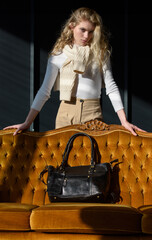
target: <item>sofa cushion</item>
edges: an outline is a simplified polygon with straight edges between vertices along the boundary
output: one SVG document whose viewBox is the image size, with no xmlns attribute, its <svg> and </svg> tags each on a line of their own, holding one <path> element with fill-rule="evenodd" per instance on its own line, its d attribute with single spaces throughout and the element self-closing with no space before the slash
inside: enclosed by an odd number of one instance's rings
<svg viewBox="0 0 152 240">
<path fill-rule="evenodd" d="M 36 231 L 47 232 L 62 232 L 85 233 L 89 233 L 112 234 L 128 234 L 141 233 L 141 220 L 142 214 L 137 211 L 136 209 L 129 206 L 114 204 L 98 204 L 94 203 L 90 204 L 84 203 L 52 203 L 52 204 L 41 206 L 33 210 L 30 219 L 31 229 Z"/>
<path fill-rule="evenodd" d="M 141 213 L 143 214 L 141 222 L 142 231 L 143 233 L 152 234 L 152 205 L 146 205 L 144 206 L 144 205 L 138 208 Z"/>
<path fill-rule="evenodd" d="M 36 205 L 32 205 L 17 203 L 0 203 L 0 230 L 3 231 L 3 230 L 10 231 L 26 231 L 30 230 L 30 225 L 29 221 L 31 212 L 35 207 L 37 207 Z"/>
</svg>

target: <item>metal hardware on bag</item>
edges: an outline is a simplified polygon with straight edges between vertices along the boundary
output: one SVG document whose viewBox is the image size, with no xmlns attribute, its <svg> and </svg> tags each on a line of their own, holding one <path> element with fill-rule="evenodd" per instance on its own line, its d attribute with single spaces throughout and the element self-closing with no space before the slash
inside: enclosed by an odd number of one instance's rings
<svg viewBox="0 0 152 240">
<path fill-rule="evenodd" d="M 56 200 L 56 197 L 53 198 Z"/>
<path fill-rule="evenodd" d="M 113 168 L 112 164 L 117 162 L 117 164 L 123 163 L 118 161 L 120 160 L 116 159 L 111 161 L 110 162 L 111 170 L 113 170 Z"/>
<path fill-rule="evenodd" d="M 67 178 L 65 178 L 63 182 L 63 186 L 65 187 L 67 183 Z"/>
<path fill-rule="evenodd" d="M 89 167 L 93 168 L 95 167 L 95 162 L 94 164 Z"/>
<path fill-rule="evenodd" d="M 91 165 L 90 168 L 90 170 L 88 170 L 88 174 L 91 174 L 97 171 L 94 169 L 95 167 L 95 165 Z"/>
<path fill-rule="evenodd" d="M 101 196 L 97 196 L 98 200 L 100 197 Z"/>
<path fill-rule="evenodd" d="M 63 173 L 65 173 L 65 171 L 62 165 L 59 166 L 59 171 Z"/>
<path fill-rule="evenodd" d="M 88 173 L 89 174 L 95 173 L 96 172 L 95 168 L 94 170 L 89 170 Z"/>
</svg>

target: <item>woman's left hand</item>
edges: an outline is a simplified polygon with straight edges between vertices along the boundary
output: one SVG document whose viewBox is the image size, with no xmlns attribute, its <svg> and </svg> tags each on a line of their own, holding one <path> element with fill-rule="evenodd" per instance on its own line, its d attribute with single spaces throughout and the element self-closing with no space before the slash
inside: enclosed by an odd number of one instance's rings
<svg viewBox="0 0 152 240">
<path fill-rule="evenodd" d="M 143 130 L 132 124 L 127 121 L 126 120 L 123 124 L 122 122 L 122 126 L 123 126 L 128 130 L 135 136 L 137 136 L 136 129 L 138 131 L 147 132 Z"/>
<path fill-rule="evenodd" d="M 122 110 L 117 111 L 118 116 L 122 125 L 123 126 L 128 130 L 135 136 L 137 136 L 136 130 L 138 131 L 147 132 L 130 123 L 128 121 L 126 117 L 126 115 L 124 111 L 124 109 L 120 109 Z"/>
</svg>

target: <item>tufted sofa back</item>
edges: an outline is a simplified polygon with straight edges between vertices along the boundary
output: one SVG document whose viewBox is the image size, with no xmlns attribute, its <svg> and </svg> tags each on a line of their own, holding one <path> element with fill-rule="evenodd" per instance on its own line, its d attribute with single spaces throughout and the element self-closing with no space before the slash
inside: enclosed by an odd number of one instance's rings
<svg viewBox="0 0 152 240">
<path fill-rule="evenodd" d="M 82 131 L 76 126 L 74 127 L 68 127 L 56 130 L 48 131 L 43 133 L 29 132 L 21 133 L 14 137 L 13 134 L 14 130 L 0 131 L 0 202 L 17 202 L 40 205 L 49 203 L 45 185 L 39 180 L 39 175 L 46 165 L 51 165 L 56 166 L 60 165 L 65 147 L 68 140 L 74 133 Z M 83 130 L 95 139 L 100 154 L 101 162 L 108 162 L 114 159 L 118 158 L 121 163 L 119 166 L 119 179 L 122 201 L 120 203 L 137 207 L 146 204 L 152 204 L 152 133 L 141 133 L 136 137 L 132 135 L 126 130 L 118 126 L 112 126 L 106 130 Z M 90 141 L 85 137 L 80 136 L 75 140 L 69 156 L 69 163 L 71 166 L 82 165 L 86 165 L 90 164 L 91 150 Z"/>
</svg>

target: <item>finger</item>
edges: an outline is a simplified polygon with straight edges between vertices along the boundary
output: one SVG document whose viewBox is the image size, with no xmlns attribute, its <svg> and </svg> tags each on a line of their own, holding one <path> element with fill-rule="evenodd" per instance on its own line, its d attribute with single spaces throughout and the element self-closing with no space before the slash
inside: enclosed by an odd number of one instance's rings
<svg viewBox="0 0 152 240">
<path fill-rule="evenodd" d="M 146 132 L 148 132 L 142 129 L 138 128 L 137 130 L 139 131 Z"/>
<path fill-rule="evenodd" d="M 130 129 L 131 133 L 135 136 L 137 136 L 137 133 L 132 129 Z"/>
<path fill-rule="evenodd" d="M 3 130 L 12 129 L 18 128 L 14 126 L 9 126 L 4 128 L 3 129 Z"/>
<path fill-rule="evenodd" d="M 135 136 L 137 136 L 137 132 L 136 134 L 135 129 L 133 125 L 132 125 L 127 129 Z"/>
<path fill-rule="evenodd" d="M 14 137 L 16 135 L 20 132 L 18 131 L 22 132 L 22 131 L 19 127 L 13 134 Z"/>
<path fill-rule="evenodd" d="M 145 130 L 138 128 L 140 127 L 134 126 L 134 130 L 135 129 L 139 131 L 146 132 Z"/>
</svg>

